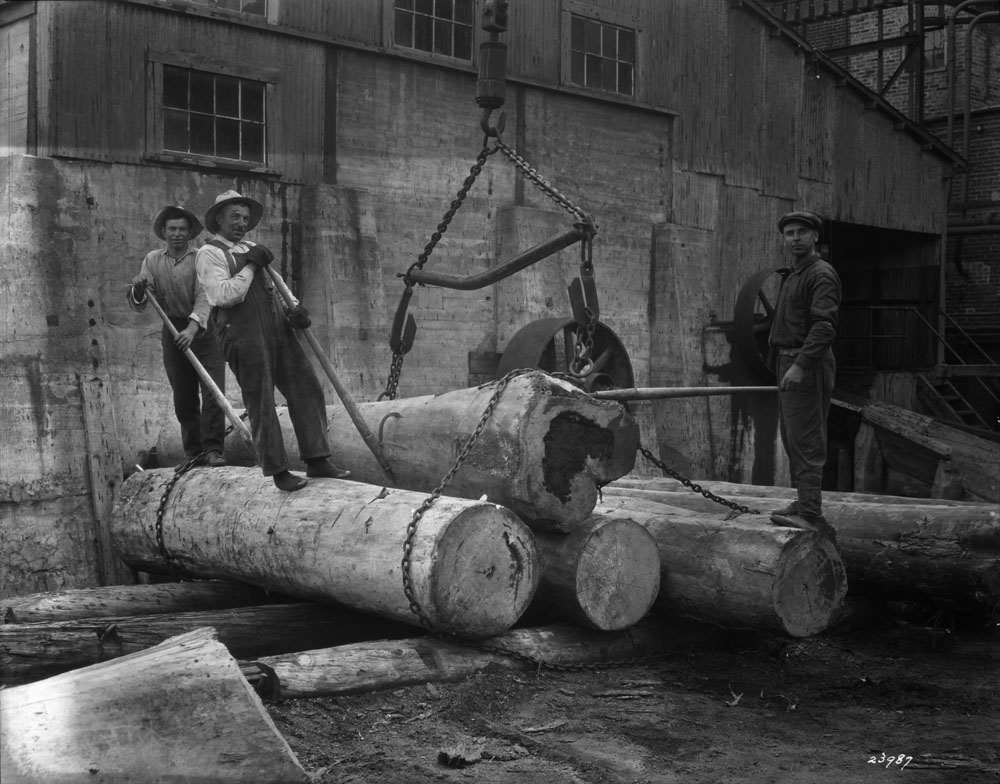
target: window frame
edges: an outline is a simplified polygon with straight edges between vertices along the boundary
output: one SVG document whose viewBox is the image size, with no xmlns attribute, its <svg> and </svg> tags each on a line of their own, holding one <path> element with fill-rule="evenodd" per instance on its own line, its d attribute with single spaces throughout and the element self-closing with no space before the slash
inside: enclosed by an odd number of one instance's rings
<svg viewBox="0 0 1000 784">
<path fill-rule="evenodd" d="M 478 50 L 485 34 L 481 29 L 480 18 L 482 9 L 479 0 L 471 0 L 472 8 L 472 19 L 471 30 L 472 34 L 470 58 L 465 59 L 398 44 L 395 39 L 395 6 L 396 0 L 383 0 L 383 40 L 387 49 L 410 58 L 428 62 L 445 64 L 467 68 L 475 68 L 478 64 Z"/>
<path fill-rule="evenodd" d="M 561 18 L 560 63 L 560 84 L 568 88 L 609 96 L 614 96 L 623 101 L 630 102 L 639 102 L 643 74 L 641 52 L 642 27 L 638 13 L 631 13 L 599 7 L 577 0 L 562 0 L 560 14 Z M 632 93 L 628 94 L 587 85 L 578 84 L 572 81 L 572 20 L 574 16 L 586 18 L 603 24 L 631 30 L 635 36 L 635 60 L 633 64 Z"/>
<path fill-rule="evenodd" d="M 280 110 L 279 69 L 241 62 L 225 61 L 192 53 L 173 51 L 169 52 L 149 50 L 147 54 L 147 75 L 146 148 L 144 158 L 151 161 L 192 165 L 210 168 L 279 175 L 280 171 L 274 167 L 276 154 L 281 148 Z M 168 151 L 164 149 L 163 104 L 163 66 L 175 66 L 205 73 L 264 83 L 264 162 L 260 163 L 196 153 Z"/>
<path fill-rule="evenodd" d="M 212 0 L 187 0 L 190 4 L 203 7 L 211 13 L 215 13 L 228 15 L 242 19 L 250 19 L 262 21 L 272 24 L 276 24 L 278 17 L 278 6 L 281 0 L 264 0 L 265 6 L 265 13 L 262 15 L 235 10 L 219 6 Z"/>
<path fill-rule="evenodd" d="M 920 53 L 923 63 L 925 73 L 933 73 L 945 71 L 947 67 L 948 55 L 948 42 L 945 29 L 943 27 L 925 31 Z M 927 62 L 928 51 L 927 44 L 931 34 L 935 34 L 935 37 L 940 36 L 941 65 L 929 65 Z M 933 47 L 930 51 L 935 51 L 939 47 Z"/>
</svg>

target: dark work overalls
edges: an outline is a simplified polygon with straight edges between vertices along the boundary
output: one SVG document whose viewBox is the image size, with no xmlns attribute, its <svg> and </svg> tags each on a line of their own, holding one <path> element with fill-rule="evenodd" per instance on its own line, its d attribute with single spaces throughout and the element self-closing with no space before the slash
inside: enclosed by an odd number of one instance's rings
<svg viewBox="0 0 1000 784">
<path fill-rule="evenodd" d="M 299 342 L 276 300 L 273 284 L 265 271 L 260 270 L 255 275 L 243 302 L 230 308 L 214 308 L 212 317 L 221 349 L 241 388 L 244 405 L 249 416 L 256 454 L 264 475 L 272 476 L 288 469 L 288 462 L 275 405 L 274 388 L 278 389 L 285 398 L 302 459 L 326 458 L 330 455 L 327 433 L 326 405 L 322 387 Z M 224 245 L 213 240 L 209 242 L 225 253 L 231 277 L 247 265 L 242 254 L 235 254 Z"/>
</svg>

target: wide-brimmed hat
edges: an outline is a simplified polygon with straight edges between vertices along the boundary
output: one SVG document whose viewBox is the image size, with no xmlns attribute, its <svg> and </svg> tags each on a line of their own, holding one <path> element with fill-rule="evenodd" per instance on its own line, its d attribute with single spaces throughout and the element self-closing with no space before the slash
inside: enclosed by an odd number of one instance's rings
<svg viewBox="0 0 1000 784">
<path fill-rule="evenodd" d="M 245 204 L 250 209 L 250 217 L 248 231 L 253 229 L 259 222 L 263 213 L 263 205 L 253 199 L 242 195 L 234 190 L 228 190 L 217 197 L 214 203 L 205 214 L 205 225 L 209 231 L 214 232 L 218 231 L 217 218 L 220 212 L 227 206 L 231 204 Z"/>
<path fill-rule="evenodd" d="M 823 223 L 822 219 L 816 214 L 808 211 L 795 211 L 784 214 L 778 221 L 778 230 L 782 232 L 786 224 L 793 222 L 799 222 L 810 227 L 817 232 L 821 231 Z"/>
<path fill-rule="evenodd" d="M 182 207 L 173 205 L 162 208 L 154 219 L 153 230 L 156 236 L 161 239 L 166 239 L 164 234 L 165 224 L 168 220 L 180 219 L 183 218 L 188 221 L 191 233 L 191 239 L 195 238 L 202 232 L 204 227 L 199 219 L 190 211 Z"/>
</svg>

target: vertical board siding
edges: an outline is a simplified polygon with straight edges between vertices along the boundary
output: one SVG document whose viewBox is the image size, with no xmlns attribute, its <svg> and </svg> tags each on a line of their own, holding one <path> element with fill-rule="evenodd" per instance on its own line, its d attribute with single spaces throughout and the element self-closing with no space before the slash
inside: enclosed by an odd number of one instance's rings
<svg viewBox="0 0 1000 784">
<path fill-rule="evenodd" d="M 50 105 L 52 125 L 47 138 L 53 155 L 119 162 L 142 163 L 146 150 L 146 96 L 147 48 L 180 53 L 189 52 L 225 61 L 279 68 L 280 116 L 271 118 L 281 141 L 268 164 L 288 180 L 302 182 L 322 175 L 324 47 L 318 44 L 269 34 L 259 30 L 199 17 L 168 13 L 138 5 L 82 1 L 46 4 L 59 11 L 58 22 L 52 29 L 53 93 L 60 97 Z"/>
<path fill-rule="evenodd" d="M 0 66 L 0 155 L 27 152 L 29 113 L 29 82 L 31 47 L 31 34 L 32 18 L 21 19 L 0 29 L 0 50 L 7 54 Z"/>
</svg>

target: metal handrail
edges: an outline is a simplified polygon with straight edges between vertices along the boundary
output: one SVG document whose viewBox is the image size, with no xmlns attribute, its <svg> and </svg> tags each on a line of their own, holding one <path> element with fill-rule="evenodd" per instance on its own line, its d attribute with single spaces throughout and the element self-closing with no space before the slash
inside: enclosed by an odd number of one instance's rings
<svg viewBox="0 0 1000 784">
<path fill-rule="evenodd" d="M 947 340 L 924 316 L 917 308 L 911 305 L 864 305 L 857 308 L 870 311 L 877 310 L 911 312 L 925 325 L 944 348 L 956 358 L 960 364 L 966 365 L 970 364 L 963 359 L 957 351 Z M 992 359 L 955 321 L 950 315 L 942 311 L 943 315 L 958 328 L 965 338 L 981 352 L 987 359 L 989 364 L 996 364 Z M 1000 404 L 1000 398 L 982 378 L 972 376 L 983 388 L 986 392 L 996 403 Z"/>
</svg>

